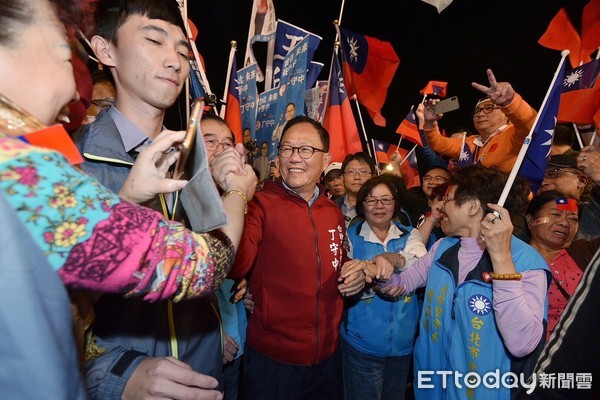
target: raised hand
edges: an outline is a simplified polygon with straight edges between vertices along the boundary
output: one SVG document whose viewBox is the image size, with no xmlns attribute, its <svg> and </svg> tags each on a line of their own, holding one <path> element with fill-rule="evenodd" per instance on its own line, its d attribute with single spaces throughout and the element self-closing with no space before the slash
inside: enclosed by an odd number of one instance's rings
<svg viewBox="0 0 600 400">
<path fill-rule="evenodd" d="M 493 104 L 504 107 L 510 104 L 514 97 L 515 93 L 509 82 L 497 82 L 497 81 L 491 69 L 487 69 L 487 75 L 490 87 L 473 82 L 472 83 L 472 87 L 480 91 L 488 96 Z"/>
</svg>

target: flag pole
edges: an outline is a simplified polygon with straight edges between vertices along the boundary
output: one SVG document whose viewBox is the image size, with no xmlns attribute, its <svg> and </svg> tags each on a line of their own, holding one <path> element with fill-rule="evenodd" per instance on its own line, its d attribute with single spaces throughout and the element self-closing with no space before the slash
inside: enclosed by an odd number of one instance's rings
<svg viewBox="0 0 600 400">
<path fill-rule="evenodd" d="M 400 139 L 397 146 L 396 152 L 398 152 L 398 148 L 399 149 L 402 142 L 403 136 L 404 135 L 400 134 Z"/>
<path fill-rule="evenodd" d="M 511 171 L 502 193 L 497 204 L 501 206 L 504 206 L 514 181 L 524 159 L 527 151 L 532 139 L 534 129 L 540 117 L 540 113 L 538 112 L 528 135 L 525 139 Z M 570 54 L 569 50 L 563 50 L 561 53 L 561 59 L 552 79 L 551 83 L 542 103 L 539 110 L 543 110 L 548 100 L 555 83 L 558 77 L 559 72 L 563 65 L 567 56 Z"/>
<path fill-rule="evenodd" d="M 400 163 L 399 165 L 401 166 L 414 152 L 416 149 L 417 145 L 416 143 L 406 156 Z"/>
<path fill-rule="evenodd" d="M 231 46 L 230 51 L 226 78 L 224 92 L 222 100 L 223 104 L 220 110 L 220 117 L 225 119 L 225 114 L 227 106 L 226 101 L 227 101 L 228 91 L 230 80 L 231 72 L 236 51 L 237 47 L 237 43 L 234 39 L 230 43 Z"/>
<path fill-rule="evenodd" d="M 581 150 L 584 146 L 581 135 L 576 124 L 576 123 L 573 122 L 572 125 L 574 129 L 575 135 L 577 139 L 580 146 L 580 148 Z"/>
<path fill-rule="evenodd" d="M 353 95 L 352 98 L 355 102 L 361 126 L 364 138 L 367 145 L 367 149 L 370 156 L 375 160 L 374 154 L 376 154 L 371 151 L 371 147 L 369 146 L 369 142 L 364 124 L 361 111 L 360 112 L 360 108 L 358 104 L 356 95 Z M 373 151 L 375 151 L 374 142 L 373 144 Z"/>
<path fill-rule="evenodd" d="M 379 176 L 381 174 L 381 170 L 379 166 L 379 161 L 378 163 L 376 148 L 375 144 L 374 139 L 371 139 L 371 143 L 373 148 L 375 151 L 375 157 L 374 162 L 375 160 L 376 171 Z"/>
</svg>

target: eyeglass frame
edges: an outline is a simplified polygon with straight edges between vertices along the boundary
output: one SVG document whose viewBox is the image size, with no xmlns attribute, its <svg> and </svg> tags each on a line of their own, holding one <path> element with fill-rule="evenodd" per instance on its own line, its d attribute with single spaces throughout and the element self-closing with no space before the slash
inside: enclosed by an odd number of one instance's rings
<svg viewBox="0 0 600 400">
<path fill-rule="evenodd" d="M 546 179 L 554 179 L 558 177 L 561 172 L 567 172 L 577 176 L 581 176 L 583 173 L 577 169 L 572 167 L 554 167 L 550 170 L 549 168 L 545 170 L 543 178 Z M 547 174 L 550 173 L 550 175 Z"/>
<path fill-rule="evenodd" d="M 352 170 L 352 169 L 342 173 L 342 175 L 350 175 L 354 176 L 359 175 L 360 177 L 369 176 L 367 175 L 372 175 L 374 174 L 370 171 L 366 170 Z"/>
<path fill-rule="evenodd" d="M 472 116 L 474 116 L 481 112 L 483 112 L 483 114 L 487 115 L 493 112 L 493 110 L 502 108 L 500 106 L 488 104 L 488 105 L 481 107 L 476 107 L 473 111 Z"/>
<path fill-rule="evenodd" d="M 373 197 L 364 199 L 363 202 L 366 205 L 375 207 L 380 201 L 383 206 L 388 206 L 394 204 L 396 200 L 393 196 L 389 196 L 391 197 L 379 198 L 375 198 Z M 388 204 L 385 203 L 388 202 Z"/>
<path fill-rule="evenodd" d="M 217 150 L 220 146 L 222 146 L 224 150 L 235 146 L 235 142 L 228 138 L 222 141 L 216 140 L 218 139 L 208 138 L 204 137 L 204 141 L 205 147 L 208 150 L 213 151 Z M 209 142 L 213 142 L 214 140 L 215 144 L 214 149 L 209 143 Z M 225 145 L 226 143 L 230 143 L 230 145 Z"/>
<path fill-rule="evenodd" d="M 425 175 L 422 179 L 423 182 L 433 181 L 434 182 L 441 183 L 445 183 L 449 181 L 449 179 L 445 177 L 441 176 L 435 176 Z"/>
<path fill-rule="evenodd" d="M 102 110 L 104 110 L 114 106 L 115 102 L 115 98 L 100 98 L 96 99 L 93 99 L 89 102 Z M 101 103 L 109 103 L 106 106 Z"/>
<path fill-rule="evenodd" d="M 319 152 L 326 153 L 326 151 L 309 145 L 303 145 L 298 147 L 294 146 L 286 145 L 279 145 L 278 148 L 278 155 L 283 158 L 289 158 L 293 156 L 295 150 L 297 150 L 299 157 L 306 160 L 312 158 L 315 152 Z M 308 157 L 303 156 L 300 149 L 309 149 L 312 151 Z M 281 152 L 288 149 L 291 149 L 291 153 L 287 156 L 283 155 Z"/>
</svg>

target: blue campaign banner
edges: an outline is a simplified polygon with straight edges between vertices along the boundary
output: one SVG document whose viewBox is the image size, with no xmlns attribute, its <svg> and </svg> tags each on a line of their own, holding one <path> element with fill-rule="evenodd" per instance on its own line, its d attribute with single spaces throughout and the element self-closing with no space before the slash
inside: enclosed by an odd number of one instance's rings
<svg viewBox="0 0 600 400">
<path fill-rule="evenodd" d="M 256 85 L 258 70 L 257 64 L 253 64 L 237 71 L 238 83 L 238 89 L 242 120 L 242 131 L 246 132 L 249 128 L 252 140 L 256 137 L 256 118 L 258 98 L 257 87 Z"/>
<path fill-rule="evenodd" d="M 278 98 L 275 116 L 276 125 L 272 133 L 270 150 L 269 154 L 275 156 L 281 135 L 286 123 L 295 116 L 304 114 L 304 104 L 307 64 L 307 54 L 309 46 L 309 35 L 296 45 L 285 57 L 282 65 L 280 85 L 277 87 L 278 93 Z"/>
<path fill-rule="evenodd" d="M 276 157 L 277 152 L 276 147 L 274 150 L 272 143 L 272 136 L 275 126 L 275 116 L 277 109 L 277 105 L 279 97 L 278 88 L 274 88 L 270 90 L 262 93 L 258 97 L 255 130 L 255 136 L 259 149 L 265 142 L 269 146 L 267 155 L 270 161 Z"/>
<path fill-rule="evenodd" d="M 313 85 L 320 70 L 317 65 L 314 66 L 310 64 L 313 58 L 314 54 L 320 43 L 322 38 L 319 36 L 286 22 L 282 20 L 278 20 L 276 29 L 274 53 L 273 58 L 273 87 L 281 86 L 281 73 L 286 55 L 292 51 L 302 39 L 308 37 L 307 58 L 307 64 L 315 76 L 314 80 L 305 87 L 308 89 Z"/>
</svg>

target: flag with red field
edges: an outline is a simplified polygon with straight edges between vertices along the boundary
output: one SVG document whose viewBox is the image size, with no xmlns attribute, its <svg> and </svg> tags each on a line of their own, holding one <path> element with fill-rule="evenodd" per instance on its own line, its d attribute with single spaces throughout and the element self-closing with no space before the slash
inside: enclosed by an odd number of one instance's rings
<svg viewBox="0 0 600 400">
<path fill-rule="evenodd" d="M 385 102 L 388 88 L 393 78 L 400 61 L 395 51 L 390 43 L 374 38 L 354 33 L 339 26 L 345 80 L 347 85 L 347 90 L 350 96 L 356 94 L 358 102 L 364 106 L 375 123 L 380 126 L 385 126 L 386 120 L 381 114 L 381 110 Z"/>
<path fill-rule="evenodd" d="M 422 146 L 422 141 L 417 127 L 416 118 L 412 108 L 407 115 L 398 127 L 396 132 L 412 142 Z"/>
<path fill-rule="evenodd" d="M 332 161 L 342 162 L 346 155 L 362 151 L 362 146 L 359 134 L 346 90 L 346 88 L 337 56 L 335 56 L 332 64 L 331 81 L 329 91 L 329 103 L 325 115 L 323 125 L 330 135 L 330 152 L 332 155 Z"/>
<path fill-rule="evenodd" d="M 565 9 L 562 7 L 551 21 L 546 31 L 538 41 L 539 44 L 547 48 L 561 51 L 566 49 L 570 50 L 569 59 L 572 66 L 576 66 L 583 62 L 589 62 L 591 59 L 588 52 L 582 48 L 581 38 L 573 26 Z"/>
<path fill-rule="evenodd" d="M 571 122 L 585 124 L 594 122 L 594 116 L 600 107 L 599 97 L 600 89 L 600 79 L 598 79 L 600 72 L 600 60 L 595 60 L 565 72 L 564 78 L 562 81 L 562 91 L 557 119 L 562 122 Z"/>
<path fill-rule="evenodd" d="M 374 139 L 373 141 L 375 149 L 376 155 L 376 161 L 379 163 L 384 163 L 386 164 L 390 162 L 389 156 L 396 151 L 397 147 L 383 141 Z"/>
<path fill-rule="evenodd" d="M 239 98 L 238 87 L 237 64 L 234 56 L 234 58 L 230 74 L 227 98 L 226 102 L 227 102 L 224 119 L 231 130 L 234 134 L 236 143 L 243 143 L 242 122 L 242 118 Z"/>
<path fill-rule="evenodd" d="M 425 88 L 419 92 L 423 95 L 435 95 L 441 97 L 446 97 L 446 92 L 448 83 L 447 82 L 437 81 L 429 81 Z"/>
</svg>

